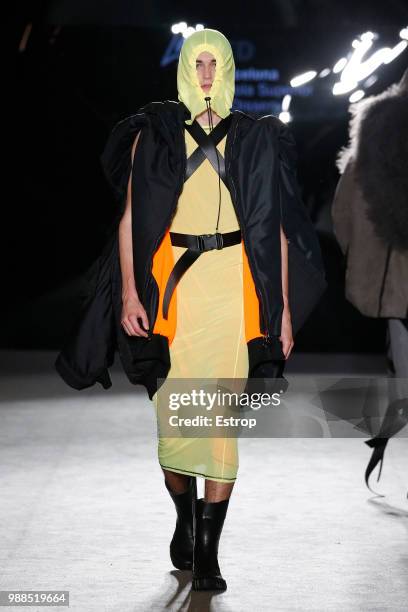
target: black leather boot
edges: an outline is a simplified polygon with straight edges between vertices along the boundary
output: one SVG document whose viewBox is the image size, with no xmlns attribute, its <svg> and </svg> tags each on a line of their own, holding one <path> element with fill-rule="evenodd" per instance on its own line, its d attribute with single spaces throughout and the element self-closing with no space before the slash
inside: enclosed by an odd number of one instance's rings
<svg viewBox="0 0 408 612">
<path fill-rule="evenodd" d="M 229 499 L 223 500 L 219 502 L 206 502 L 202 498 L 196 501 L 194 527 L 194 545 L 192 589 L 195 591 L 204 590 L 227 590 L 227 585 L 220 572 L 218 561 L 218 549 L 219 541 L 229 503 Z"/>
<path fill-rule="evenodd" d="M 177 569 L 184 570 L 191 570 L 193 563 L 193 550 L 194 544 L 193 525 L 193 521 L 197 492 L 196 477 L 189 477 L 189 482 L 187 491 L 180 494 L 174 493 L 170 488 L 166 480 L 165 481 L 166 487 L 175 504 L 177 515 L 176 527 L 170 545 L 170 555 L 172 563 Z"/>
</svg>

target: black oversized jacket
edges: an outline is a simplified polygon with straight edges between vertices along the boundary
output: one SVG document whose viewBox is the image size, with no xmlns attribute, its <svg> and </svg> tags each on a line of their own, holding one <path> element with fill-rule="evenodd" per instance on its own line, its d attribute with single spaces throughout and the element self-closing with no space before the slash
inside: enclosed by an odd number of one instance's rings
<svg viewBox="0 0 408 612">
<path fill-rule="evenodd" d="M 190 118 L 189 112 L 182 102 L 165 101 L 151 103 L 117 124 L 111 134 L 102 157 L 104 170 L 120 204 L 110 239 L 92 269 L 89 291 L 78 322 L 56 360 L 56 369 L 68 385 L 81 390 L 99 381 L 106 390 L 111 384 L 108 368 L 113 364 L 115 348 L 118 348 L 123 367 L 130 381 L 145 386 L 151 399 L 157 388 L 157 377 L 165 378 L 170 368 L 169 342 L 167 337 L 152 332 L 158 309 L 159 289 L 152 272 L 153 256 L 171 223 L 184 182 L 186 159 L 184 120 Z M 259 302 L 259 314 L 263 336 L 248 341 L 249 377 L 261 377 L 276 371 L 276 362 L 284 358 L 279 340 L 283 307 L 281 279 L 280 223 L 289 242 L 289 298 L 294 334 L 298 331 L 317 302 L 325 287 L 324 272 L 318 240 L 311 221 L 299 195 L 296 177 L 296 153 L 294 140 L 288 127 L 275 117 L 267 116 L 257 119 L 239 111 L 233 111 L 225 148 L 225 165 L 227 182 L 239 224 Z M 135 285 L 149 319 L 149 338 L 128 336 L 121 326 L 121 278 L 118 237 L 118 224 L 125 207 L 127 186 L 132 168 L 132 230 Z M 131 147 L 139 130 L 140 137 L 131 168 Z"/>
</svg>

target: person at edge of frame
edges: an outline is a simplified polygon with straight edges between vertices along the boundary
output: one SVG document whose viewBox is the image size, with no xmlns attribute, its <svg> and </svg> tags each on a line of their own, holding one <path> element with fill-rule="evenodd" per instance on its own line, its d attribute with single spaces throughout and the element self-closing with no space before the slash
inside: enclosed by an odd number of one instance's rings
<svg viewBox="0 0 408 612">
<path fill-rule="evenodd" d="M 340 176 L 335 193 L 332 208 L 333 229 L 344 257 L 345 267 L 345 297 L 363 315 L 384 320 L 386 324 L 386 354 L 388 366 L 388 405 L 378 430 L 372 438 L 365 442 L 373 451 L 365 473 L 365 480 L 368 487 L 369 476 L 380 461 L 380 475 L 384 452 L 389 439 L 407 424 L 408 408 L 408 161 L 408 68 L 399 82 L 392 85 L 379 94 L 368 97 L 350 106 L 349 144 L 339 151 L 337 160 Z"/>
</svg>

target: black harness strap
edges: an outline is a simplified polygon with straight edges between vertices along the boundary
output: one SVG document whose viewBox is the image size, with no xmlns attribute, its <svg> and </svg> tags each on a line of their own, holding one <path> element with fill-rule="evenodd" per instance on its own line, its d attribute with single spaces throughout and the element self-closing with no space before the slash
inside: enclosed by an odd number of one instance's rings
<svg viewBox="0 0 408 612">
<path fill-rule="evenodd" d="M 167 282 L 163 299 L 163 316 L 167 321 L 170 301 L 174 291 L 180 279 L 186 271 L 196 260 L 201 255 L 201 251 L 193 251 L 188 248 L 181 256 L 176 263 L 173 268 Z"/>
<path fill-rule="evenodd" d="M 165 289 L 162 308 L 164 320 L 168 318 L 168 311 L 172 295 L 181 277 L 203 252 L 214 249 L 220 249 L 241 243 L 241 234 L 240 229 L 232 232 L 197 235 L 170 232 L 172 245 L 186 247 L 186 250 L 177 261 L 170 274 Z M 208 135 L 195 119 L 191 125 L 185 125 L 185 128 L 197 143 L 198 147 L 187 160 L 185 182 L 201 164 L 207 158 L 216 172 L 227 187 L 224 157 L 217 151 L 216 146 L 228 132 L 232 118 L 232 114 L 221 120 Z"/>
<path fill-rule="evenodd" d="M 219 165 L 219 173 L 221 179 L 228 188 L 226 181 L 225 162 L 224 158 L 216 148 L 217 144 L 221 141 L 228 132 L 232 118 L 232 113 L 219 122 L 215 128 L 208 134 L 203 129 L 195 119 L 191 125 L 185 125 L 185 128 L 197 143 L 198 147 L 187 160 L 187 164 L 185 182 L 199 166 L 207 158 L 218 175 L 218 163 Z M 217 154 L 219 162 L 217 162 Z"/>
</svg>

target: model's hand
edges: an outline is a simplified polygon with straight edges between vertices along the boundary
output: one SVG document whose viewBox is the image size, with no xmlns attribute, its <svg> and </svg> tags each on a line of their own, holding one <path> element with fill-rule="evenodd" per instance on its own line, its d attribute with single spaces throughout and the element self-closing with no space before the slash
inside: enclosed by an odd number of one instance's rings
<svg viewBox="0 0 408 612">
<path fill-rule="evenodd" d="M 280 340 L 282 344 L 282 350 L 287 360 L 293 348 L 294 344 L 292 332 L 292 327 L 291 320 L 290 311 L 288 307 L 284 307 L 282 318 L 281 333 Z"/>
<path fill-rule="evenodd" d="M 143 330 L 138 319 L 140 319 L 144 328 L 149 330 L 149 324 L 147 315 L 145 310 L 138 298 L 133 297 L 129 297 L 122 300 L 123 306 L 122 311 L 121 324 L 128 335 L 133 336 L 139 336 L 148 337 L 148 333 Z"/>
</svg>

